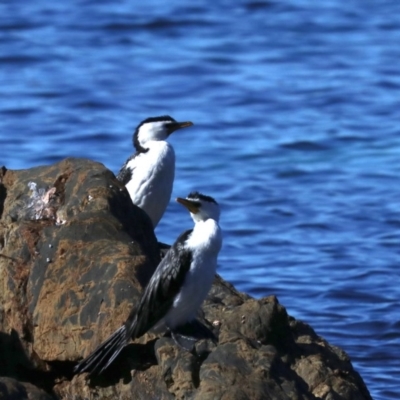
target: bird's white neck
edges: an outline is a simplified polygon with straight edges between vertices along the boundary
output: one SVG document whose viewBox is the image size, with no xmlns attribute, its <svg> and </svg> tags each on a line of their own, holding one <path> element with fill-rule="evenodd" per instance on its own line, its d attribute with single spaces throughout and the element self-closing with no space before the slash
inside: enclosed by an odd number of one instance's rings
<svg viewBox="0 0 400 400">
<path fill-rule="evenodd" d="M 218 254 L 221 248 L 222 244 L 222 233 L 217 221 L 210 218 L 202 221 L 197 221 L 194 226 L 193 231 L 188 240 L 187 244 L 190 249 L 195 253 L 203 252 L 213 254 Z"/>
</svg>

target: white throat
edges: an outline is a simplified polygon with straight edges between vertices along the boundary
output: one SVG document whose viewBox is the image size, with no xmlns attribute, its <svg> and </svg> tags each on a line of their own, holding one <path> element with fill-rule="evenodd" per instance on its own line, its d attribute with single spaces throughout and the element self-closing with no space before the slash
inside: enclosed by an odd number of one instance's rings
<svg viewBox="0 0 400 400">
<path fill-rule="evenodd" d="M 187 242 L 188 247 L 193 251 L 193 255 L 198 254 L 204 253 L 204 255 L 210 254 L 210 256 L 219 252 L 222 244 L 222 236 L 220 228 L 217 221 L 213 219 L 209 218 L 209 219 L 200 221 L 196 221 L 191 235 Z"/>
<path fill-rule="evenodd" d="M 164 121 L 155 122 L 149 123 L 142 125 L 139 129 L 138 136 L 138 140 L 141 146 L 147 147 L 150 142 L 155 141 L 162 141 L 168 138 L 168 134 L 167 129 Z"/>
</svg>

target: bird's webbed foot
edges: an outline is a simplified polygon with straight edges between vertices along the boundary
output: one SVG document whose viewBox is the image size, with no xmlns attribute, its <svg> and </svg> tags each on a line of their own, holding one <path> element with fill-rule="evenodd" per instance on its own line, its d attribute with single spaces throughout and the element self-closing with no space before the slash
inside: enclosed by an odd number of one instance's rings
<svg viewBox="0 0 400 400">
<path fill-rule="evenodd" d="M 189 352 L 193 352 L 194 346 L 198 339 L 197 338 L 184 335 L 175 330 L 176 331 L 169 331 L 171 332 L 171 336 L 177 346 Z"/>
<path fill-rule="evenodd" d="M 196 320 L 194 320 L 178 327 L 172 330 L 170 329 L 171 336 L 175 343 L 180 347 L 192 353 L 192 351 L 197 341 L 204 339 L 210 339 L 216 342 L 217 338 L 210 329 L 200 322 Z"/>
</svg>

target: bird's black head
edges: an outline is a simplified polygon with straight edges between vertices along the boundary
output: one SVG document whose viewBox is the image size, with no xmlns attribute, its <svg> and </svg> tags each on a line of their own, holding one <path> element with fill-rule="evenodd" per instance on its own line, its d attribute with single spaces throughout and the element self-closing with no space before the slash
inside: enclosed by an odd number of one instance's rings
<svg viewBox="0 0 400 400">
<path fill-rule="evenodd" d="M 201 202 L 201 201 L 213 203 L 218 204 L 215 200 L 215 199 L 210 196 L 204 195 L 196 191 L 188 194 L 187 197 L 188 200 L 192 200 L 194 202 Z"/>
<path fill-rule="evenodd" d="M 174 119 L 167 115 L 163 115 L 165 116 L 151 117 L 146 119 L 141 122 L 137 127 L 134 133 L 133 138 L 133 142 L 134 146 L 138 152 L 145 152 L 149 149 L 146 148 L 146 143 L 150 141 L 159 141 L 164 140 L 173 132 L 179 129 L 191 126 L 194 123 L 187 121 L 189 122 L 178 122 Z"/>
<path fill-rule="evenodd" d="M 183 205 L 190 211 L 193 218 L 195 222 L 207 220 L 207 219 L 211 218 L 217 221 L 219 220 L 220 210 L 219 206 L 215 199 L 210 196 L 204 195 L 198 192 L 190 192 L 186 199 L 180 198 L 175 199 Z"/>
</svg>

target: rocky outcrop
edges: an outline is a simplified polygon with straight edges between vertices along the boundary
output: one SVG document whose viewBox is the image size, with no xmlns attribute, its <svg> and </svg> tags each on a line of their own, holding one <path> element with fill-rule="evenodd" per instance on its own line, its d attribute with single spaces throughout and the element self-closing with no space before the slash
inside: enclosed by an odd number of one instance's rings
<svg viewBox="0 0 400 400">
<path fill-rule="evenodd" d="M 83 159 L 67 159 L 55 165 L 18 171 L 0 169 L 0 399 L 92 399 L 265 399 L 371 399 L 367 389 L 345 353 L 317 336 L 309 326 L 288 316 L 284 307 L 272 296 L 257 300 L 237 291 L 217 276 L 199 317 L 218 337 L 218 344 L 209 339 L 200 340 L 191 353 L 178 348 L 170 338 L 147 334 L 128 345 L 105 375 L 89 380 L 85 375 L 73 376 L 72 369 L 77 361 L 87 355 L 125 320 L 159 261 L 160 252 L 148 217 L 132 204 L 126 190 L 103 165 Z"/>
</svg>

